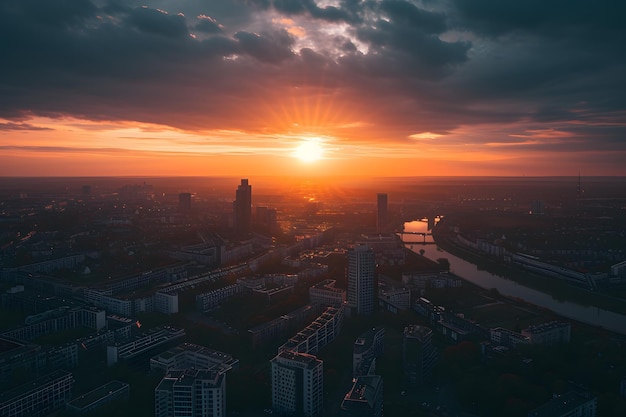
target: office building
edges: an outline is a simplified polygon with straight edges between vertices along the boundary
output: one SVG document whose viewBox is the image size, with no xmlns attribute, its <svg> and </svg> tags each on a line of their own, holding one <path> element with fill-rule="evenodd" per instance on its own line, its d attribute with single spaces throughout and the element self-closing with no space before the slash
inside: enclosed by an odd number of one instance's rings
<svg viewBox="0 0 626 417">
<path fill-rule="evenodd" d="M 544 323 L 537 325 L 532 325 L 527 328 L 522 330 L 521 334 L 529 339 L 531 344 L 538 344 L 551 345 L 566 344 L 570 342 L 571 338 L 571 324 L 564 322 L 553 321 L 551 322 Z"/>
<path fill-rule="evenodd" d="M 335 287 L 336 281 L 328 279 L 314 285 L 309 288 L 309 296 L 310 302 L 330 306 L 342 306 L 346 300 L 346 291 Z"/>
<path fill-rule="evenodd" d="M 349 249 L 347 253 L 348 260 L 347 271 L 347 280 L 348 284 L 347 293 L 347 303 L 351 315 L 368 314 L 373 313 L 375 305 L 375 254 L 367 245 L 359 244 L 353 248 Z"/>
<path fill-rule="evenodd" d="M 383 378 L 378 375 L 372 375 L 368 376 L 362 376 L 354 379 L 353 385 L 351 389 L 346 395 L 343 400 L 340 409 L 340 416 L 345 417 L 381 417 L 383 414 Z"/>
<path fill-rule="evenodd" d="M 242 179 L 241 182 L 236 191 L 236 198 L 233 203 L 234 229 L 239 234 L 246 234 L 250 232 L 251 222 L 251 214 L 252 210 L 251 201 L 251 191 L 252 187 L 248 184 L 248 179 Z"/>
<path fill-rule="evenodd" d="M 436 351 L 432 343 L 432 330 L 425 326 L 411 325 L 404 328 L 403 343 L 403 366 L 406 380 L 410 384 L 422 385 L 429 379 L 436 360 Z"/>
<path fill-rule="evenodd" d="M 170 371 L 161 381 L 155 389 L 155 417 L 224 417 L 226 413 L 225 373 L 218 369 L 210 370 L 187 369 Z"/>
<path fill-rule="evenodd" d="M 377 233 L 385 233 L 387 230 L 389 221 L 388 218 L 388 195 L 385 193 L 378 193 L 377 196 L 377 225 L 376 223 L 377 229 Z"/>
<path fill-rule="evenodd" d="M 323 362 L 312 355 L 283 351 L 271 360 L 272 376 L 272 409 L 279 414 L 292 415 L 302 415 L 306 417 L 312 417 L 321 416 L 323 411 Z"/>
<path fill-rule="evenodd" d="M 344 313 L 344 306 L 337 307 L 327 307 L 321 315 L 309 325 L 287 341 L 287 342 L 278 348 L 279 353 L 284 350 L 298 353 L 315 354 L 326 345 L 334 340 L 339 334 L 343 325 Z"/>
<path fill-rule="evenodd" d="M 374 373 L 376 358 L 384 351 L 384 341 L 385 329 L 382 327 L 376 327 L 367 331 L 358 337 L 355 342 L 353 348 L 353 377 L 369 375 Z"/>
<path fill-rule="evenodd" d="M 73 375 L 66 371 L 58 370 L 27 383 L 5 391 L 0 394 L 0 416 L 5 417 L 31 417 L 46 416 L 55 410 L 65 406 L 66 402 L 71 398 L 71 392 L 74 381 Z"/>
</svg>

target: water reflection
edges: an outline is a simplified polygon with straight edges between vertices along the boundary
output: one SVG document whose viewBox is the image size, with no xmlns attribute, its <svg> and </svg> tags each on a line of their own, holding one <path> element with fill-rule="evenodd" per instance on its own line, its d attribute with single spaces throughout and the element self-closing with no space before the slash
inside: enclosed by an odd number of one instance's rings
<svg viewBox="0 0 626 417">
<path fill-rule="evenodd" d="M 518 298 L 539 306 L 547 308 L 562 316 L 617 332 L 626 335 L 626 316 L 593 306 L 584 306 L 569 301 L 559 300 L 552 295 L 525 286 L 505 276 L 499 276 L 480 269 L 470 262 L 452 255 L 433 244 L 408 244 L 407 247 L 417 253 L 424 249 L 424 256 L 434 260 L 444 257 L 449 260 L 451 272 L 485 289 L 496 288 L 501 294 Z M 429 231 L 427 222 L 421 220 L 405 223 L 405 231 L 422 230 Z M 418 239 L 422 237 L 417 234 Z"/>
</svg>

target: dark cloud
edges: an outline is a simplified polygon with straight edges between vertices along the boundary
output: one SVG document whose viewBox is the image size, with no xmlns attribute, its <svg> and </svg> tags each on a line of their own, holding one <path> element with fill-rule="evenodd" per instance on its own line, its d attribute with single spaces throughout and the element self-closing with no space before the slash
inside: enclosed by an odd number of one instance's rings
<svg viewBox="0 0 626 417">
<path fill-rule="evenodd" d="M 277 64 L 289 58 L 293 57 L 293 53 L 291 49 L 294 43 L 293 38 L 284 30 L 279 31 L 269 32 L 262 35 L 255 34 L 242 31 L 235 34 L 234 36 L 239 42 L 241 48 L 244 52 L 260 61 L 264 62 Z"/>
<path fill-rule="evenodd" d="M 198 16 L 199 21 L 194 27 L 195 30 L 205 33 L 213 34 L 221 32 L 222 30 L 220 26 L 216 20 L 209 16 L 203 15 Z"/>
<path fill-rule="evenodd" d="M 346 22 L 353 22 L 357 20 L 355 13 L 350 13 L 349 9 L 344 9 L 332 6 L 319 7 L 314 0 L 273 0 L 272 3 L 273 7 L 278 11 L 290 15 L 295 15 L 307 13 L 312 17 L 333 22 L 345 21 Z"/>
<path fill-rule="evenodd" d="M 171 37 L 184 37 L 188 35 L 185 18 L 180 15 L 170 15 L 164 11 L 152 9 L 145 6 L 136 8 L 128 15 L 128 22 L 135 27 L 143 32 Z"/>
<path fill-rule="evenodd" d="M 409 135 L 425 131 L 447 133 L 459 127 L 505 124 L 516 127 L 526 122 L 531 130 L 558 129 L 572 134 L 555 142 L 538 140 L 538 149 L 563 151 L 570 142 L 573 150 L 596 149 L 624 151 L 623 111 L 626 107 L 626 55 L 621 52 L 626 39 L 626 30 L 621 20 L 625 6 L 615 1 L 526 1 L 452 0 L 445 2 L 398 0 L 342 0 L 335 6 L 321 6 L 316 0 L 156 0 L 142 8 L 140 0 L 63 0 L 1 0 L 0 9 L 0 117 L 9 120 L 0 129 L 27 130 L 28 115 L 55 117 L 71 116 L 102 121 L 124 120 L 159 123 L 185 129 L 238 129 L 256 132 L 265 130 L 275 107 L 295 103 L 332 103 L 331 116 L 348 115 L 355 120 L 365 120 L 369 125 L 350 132 L 373 134 L 386 141 L 406 141 Z M 280 16 L 290 17 L 304 32 L 318 37 L 303 44 L 271 19 Z M 586 128 L 569 126 L 575 122 L 587 124 Z M 493 138 L 473 138 L 481 144 Z"/>
</svg>

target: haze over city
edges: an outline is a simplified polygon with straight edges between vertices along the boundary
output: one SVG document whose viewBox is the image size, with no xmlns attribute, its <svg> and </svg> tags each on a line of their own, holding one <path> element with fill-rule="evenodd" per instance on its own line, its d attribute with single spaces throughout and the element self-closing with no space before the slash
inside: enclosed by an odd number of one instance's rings
<svg viewBox="0 0 626 417">
<path fill-rule="evenodd" d="M 625 6 L 618 1 L 349 0 L 1 0 L 0 5 L 0 417 L 268 417 L 622 417 L 626 415 L 626 56 Z"/>
</svg>

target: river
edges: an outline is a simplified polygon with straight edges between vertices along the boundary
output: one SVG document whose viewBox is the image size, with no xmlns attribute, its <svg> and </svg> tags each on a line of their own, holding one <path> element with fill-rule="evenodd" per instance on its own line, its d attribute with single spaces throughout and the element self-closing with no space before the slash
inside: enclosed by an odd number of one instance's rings
<svg viewBox="0 0 626 417">
<path fill-rule="evenodd" d="M 558 300 L 551 295 L 523 285 L 513 280 L 480 269 L 474 264 L 451 254 L 443 250 L 434 244 L 406 244 L 408 248 L 418 253 L 423 250 L 426 257 L 433 260 L 440 258 L 447 258 L 450 263 L 450 271 L 456 275 L 479 286 L 487 289 L 494 288 L 504 295 L 518 298 L 553 311 L 557 314 L 574 320 L 604 328 L 618 333 L 626 335 L 626 316 L 624 315 L 592 306 L 586 306 L 568 301 Z M 415 221 L 405 223 L 405 231 L 424 233 L 429 232 L 429 224 L 425 221 Z"/>
</svg>

